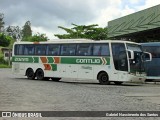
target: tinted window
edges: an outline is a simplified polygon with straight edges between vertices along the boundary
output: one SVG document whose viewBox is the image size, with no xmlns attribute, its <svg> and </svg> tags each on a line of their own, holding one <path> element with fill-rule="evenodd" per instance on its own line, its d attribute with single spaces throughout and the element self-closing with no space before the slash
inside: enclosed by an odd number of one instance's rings
<svg viewBox="0 0 160 120">
<path fill-rule="evenodd" d="M 15 49 L 14 47 L 15 51 L 15 53 L 13 54 L 18 55 L 23 55 L 24 53 L 23 54 L 24 50 L 24 45 L 15 45 Z"/>
<path fill-rule="evenodd" d="M 48 45 L 47 49 L 48 47 L 47 51 L 47 55 L 53 55 L 54 56 L 59 55 L 60 49 L 60 45 Z"/>
<path fill-rule="evenodd" d="M 71 56 L 75 55 L 76 49 L 76 45 L 74 44 L 69 44 L 71 45 L 67 44 L 63 44 L 62 46 L 61 44 L 61 55 Z"/>
<path fill-rule="evenodd" d="M 83 56 L 87 56 L 92 55 L 92 45 L 90 44 L 79 44 L 77 47 L 77 55 Z"/>
<path fill-rule="evenodd" d="M 46 45 L 36 45 L 35 48 L 35 55 L 45 55 L 46 53 Z"/>
<path fill-rule="evenodd" d="M 125 48 L 125 45 L 122 43 L 112 43 L 112 50 L 114 65 L 116 70 L 124 71 L 128 71 L 128 67 L 127 56 Z"/>
<path fill-rule="evenodd" d="M 150 52 L 151 53 L 153 58 L 160 58 L 160 47 L 158 46 L 144 46 L 142 47 L 145 52 Z"/>
<path fill-rule="evenodd" d="M 24 51 L 24 55 L 34 55 L 34 45 L 25 45 Z"/>
<path fill-rule="evenodd" d="M 109 45 L 107 44 L 94 44 L 93 49 L 93 55 L 98 56 L 109 56 L 110 55 L 109 50 Z"/>
</svg>

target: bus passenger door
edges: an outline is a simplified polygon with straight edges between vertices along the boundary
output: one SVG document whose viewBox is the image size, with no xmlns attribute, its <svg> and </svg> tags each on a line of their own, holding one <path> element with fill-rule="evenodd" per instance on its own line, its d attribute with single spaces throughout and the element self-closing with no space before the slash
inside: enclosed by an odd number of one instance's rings
<svg viewBox="0 0 160 120">
<path fill-rule="evenodd" d="M 127 77 L 128 69 L 127 54 L 126 52 L 124 43 L 112 43 L 112 48 L 113 62 L 115 67 L 115 71 L 114 74 L 115 74 L 117 78 L 116 77 L 115 81 L 126 81 L 128 76 Z"/>
</svg>

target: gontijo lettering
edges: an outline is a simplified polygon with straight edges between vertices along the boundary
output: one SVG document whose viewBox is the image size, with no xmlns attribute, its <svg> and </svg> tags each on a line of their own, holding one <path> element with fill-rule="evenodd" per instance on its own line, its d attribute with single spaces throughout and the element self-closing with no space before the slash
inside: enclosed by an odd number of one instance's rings
<svg viewBox="0 0 160 120">
<path fill-rule="evenodd" d="M 15 61 L 23 61 L 28 62 L 29 60 L 29 58 L 15 58 Z"/>
<path fill-rule="evenodd" d="M 99 59 L 76 59 L 76 63 L 87 63 L 96 64 L 100 64 L 101 62 L 101 60 Z"/>
</svg>

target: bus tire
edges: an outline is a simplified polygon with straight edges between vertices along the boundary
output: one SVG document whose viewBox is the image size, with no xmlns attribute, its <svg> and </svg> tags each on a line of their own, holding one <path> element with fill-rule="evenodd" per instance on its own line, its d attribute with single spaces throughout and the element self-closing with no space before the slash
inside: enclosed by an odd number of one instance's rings
<svg viewBox="0 0 160 120">
<path fill-rule="evenodd" d="M 43 80 L 44 78 L 44 73 L 42 69 L 37 69 L 36 74 L 37 79 L 39 80 Z"/>
<path fill-rule="evenodd" d="M 52 78 L 51 77 L 52 81 L 56 81 L 56 82 L 60 81 L 61 78 L 57 78 L 53 77 Z"/>
<path fill-rule="evenodd" d="M 99 83 L 102 85 L 106 85 L 110 84 L 108 74 L 105 72 L 101 72 L 98 76 Z"/>
<path fill-rule="evenodd" d="M 32 68 L 28 68 L 26 72 L 26 75 L 28 79 L 33 80 L 35 79 L 35 74 Z"/>
<path fill-rule="evenodd" d="M 115 81 L 114 83 L 117 85 L 120 85 L 124 82 Z"/>
</svg>

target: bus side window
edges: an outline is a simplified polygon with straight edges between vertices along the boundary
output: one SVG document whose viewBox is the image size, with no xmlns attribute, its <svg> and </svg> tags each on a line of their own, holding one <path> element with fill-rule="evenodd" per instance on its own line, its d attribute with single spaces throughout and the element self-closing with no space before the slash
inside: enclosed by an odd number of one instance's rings
<svg viewBox="0 0 160 120">
<path fill-rule="evenodd" d="M 61 55 L 71 56 L 75 55 L 76 48 L 76 44 L 63 44 L 61 47 Z"/>
<path fill-rule="evenodd" d="M 35 48 L 35 55 L 45 55 L 46 53 L 46 45 L 36 45 Z"/>
<path fill-rule="evenodd" d="M 25 45 L 24 51 L 24 55 L 33 55 L 34 53 L 34 46 L 32 45 Z"/>
<path fill-rule="evenodd" d="M 93 51 L 93 55 L 96 56 L 109 56 L 110 54 L 109 49 L 109 45 L 107 44 L 94 44 Z"/>
<path fill-rule="evenodd" d="M 101 55 L 101 47 L 102 46 L 98 45 L 95 44 L 93 48 L 93 55 L 97 56 L 100 55 Z"/>
<path fill-rule="evenodd" d="M 83 56 L 88 56 L 92 55 L 92 44 L 81 44 L 77 45 L 77 51 L 76 55 Z"/>
<path fill-rule="evenodd" d="M 53 44 L 55 45 L 48 45 L 47 50 L 47 55 L 50 55 L 55 56 L 59 55 L 60 51 L 60 45 L 59 45 Z"/>
<path fill-rule="evenodd" d="M 19 55 L 19 50 L 18 52 L 19 48 L 19 45 L 15 45 L 14 48 L 15 49 L 14 52 L 15 55 Z"/>
<path fill-rule="evenodd" d="M 18 44 L 19 45 L 15 45 L 15 53 L 13 54 L 18 55 L 23 55 L 24 53 L 24 45 Z"/>
</svg>

